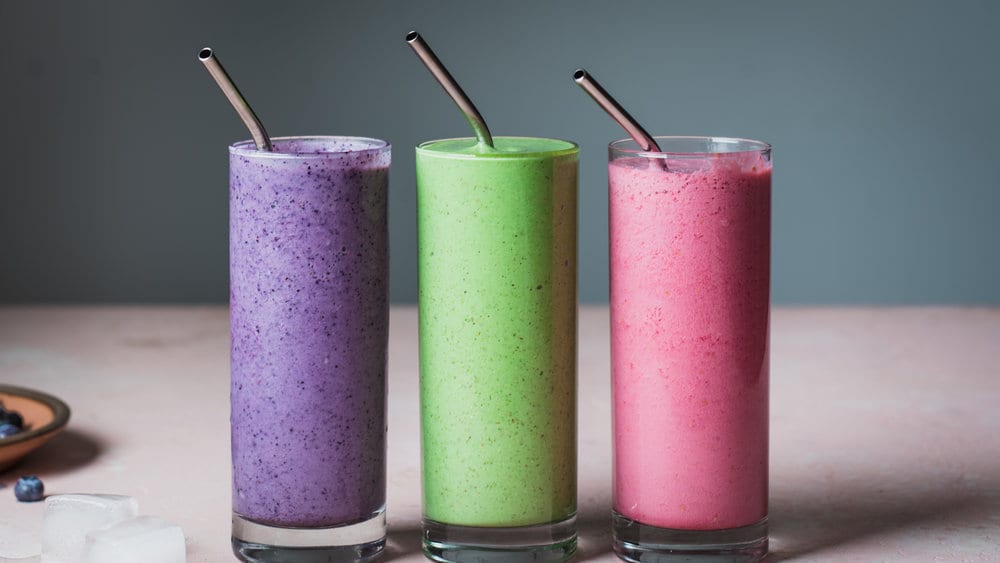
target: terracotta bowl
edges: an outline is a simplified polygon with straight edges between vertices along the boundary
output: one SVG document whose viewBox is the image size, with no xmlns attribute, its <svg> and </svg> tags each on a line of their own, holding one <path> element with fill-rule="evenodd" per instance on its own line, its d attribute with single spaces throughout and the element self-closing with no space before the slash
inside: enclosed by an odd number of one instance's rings
<svg viewBox="0 0 1000 563">
<path fill-rule="evenodd" d="M 70 418 L 70 409 L 63 401 L 50 395 L 34 390 L 6 385 L 0 385 L 0 401 L 6 409 L 19 412 L 24 420 L 25 431 L 9 437 L 0 439 L 0 471 L 4 471 L 15 464 L 28 454 L 41 446 L 63 429 Z"/>
</svg>

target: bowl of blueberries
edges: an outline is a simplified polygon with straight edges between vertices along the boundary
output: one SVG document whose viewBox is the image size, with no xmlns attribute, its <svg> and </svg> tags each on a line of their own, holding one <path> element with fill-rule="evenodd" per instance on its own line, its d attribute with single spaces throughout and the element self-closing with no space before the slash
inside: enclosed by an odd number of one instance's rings
<svg viewBox="0 0 1000 563">
<path fill-rule="evenodd" d="M 66 403 L 55 397 L 35 390 L 7 385 L 0 385 L 0 472 L 5 470 L 45 443 L 65 427 L 70 417 L 70 410 Z"/>
</svg>

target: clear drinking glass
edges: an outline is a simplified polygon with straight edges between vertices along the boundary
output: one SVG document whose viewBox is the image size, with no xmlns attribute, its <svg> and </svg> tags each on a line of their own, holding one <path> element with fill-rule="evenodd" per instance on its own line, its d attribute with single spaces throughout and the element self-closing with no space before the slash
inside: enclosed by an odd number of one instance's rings
<svg viewBox="0 0 1000 563">
<path fill-rule="evenodd" d="M 242 561 L 306 563 L 373 560 L 383 549 L 385 534 L 385 422 L 388 309 L 387 193 L 391 146 L 382 140 L 352 137 L 293 137 L 273 139 L 275 152 L 260 151 L 249 140 L 230 147 L 230 242 L 231 418 L 233 477 L 233 549 Z"/>
<path fill-rule="evenodd" d="M 496 150 L 482 150 L 473 138 L 425 142 L 417 148 L 419 319 L 425 554 L 435 561 L 502 561 L 510 563 L 567 560 L 576 549 L 576 407 L 577 145 L 566 141 L 536 138 L 494 137 Z"/>
<path fill-rule="evenodd" d="M 756 561 L 767 553 L 770 212 L 771 186 L 771 147 L 759 141 L 709 137 L 656 137 L 663 152 L 644 152 L 631 140 L 614 141 L 609 147 L 609 187 L 614 463 L 614 549 L 625 561 L 679 561 L 695 555 L 716 555 L 727 561 Z"/>
</svg>

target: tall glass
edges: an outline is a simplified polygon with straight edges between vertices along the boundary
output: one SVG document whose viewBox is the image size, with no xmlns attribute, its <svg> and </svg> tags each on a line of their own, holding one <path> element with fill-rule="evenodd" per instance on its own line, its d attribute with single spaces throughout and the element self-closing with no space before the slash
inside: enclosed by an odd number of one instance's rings
<svg viewBox="0 0 1000 563">
<path fill-rule="evenodd" d="M 230 146 L 230 248 L 231 418 L 233 481 L 233 548 L 240 560 L 255 562 L 367 561 L 382 552 L 385 534 L 385 431 L 388 269 L 387 198 L 390 146 L 382 140 L 351 137 L 293 137 L 274 139 L 274 152 L 260 151 L 249 141 Z"/>
<path fill-rule="evenodd" d="M 756 561 L 767 553 L 769 318 L 771 147 L 763 142 L 738 139 L 702 137 L 657 137 L 662 152 L 642 152 L 632 140 L 613 141 L 609 148 L 609 190 L 614 458 L 614 550 L 628 562 L 680 560 L 697 555 L 722 555 L 726 561 Z"/>
<path fill-rule="evenodd" d="M 424 552 L 435 561 L 564 561 L 575 551 L 576 469 L 577 145 L 565 141 L 536 138 L 495 137 L 496 151 L 483 152 L 472 138 L 432 141 L 417 146 L 420 377 L 423 449 Z"/>
</svg>

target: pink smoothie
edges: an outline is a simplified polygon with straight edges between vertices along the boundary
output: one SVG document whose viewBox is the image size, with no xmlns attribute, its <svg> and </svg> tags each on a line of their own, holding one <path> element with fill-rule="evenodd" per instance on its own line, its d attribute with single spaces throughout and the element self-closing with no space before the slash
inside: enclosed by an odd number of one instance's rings
<svg viewBox="0 0 1000 563">
<path fill-rule="evenodd" d="M 669 171 L 643 158 L 620 158 L 609 164 L 611 294 L 614 452 L 614 507 L 624 517 L 652 526 L 687 530 L 714 530 L 752 525 L 767 514 L 768 356 L 771 163 L 758 152 L 739 152 L 668 161 Z"/>
</svg>

